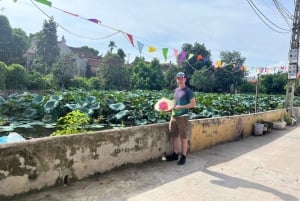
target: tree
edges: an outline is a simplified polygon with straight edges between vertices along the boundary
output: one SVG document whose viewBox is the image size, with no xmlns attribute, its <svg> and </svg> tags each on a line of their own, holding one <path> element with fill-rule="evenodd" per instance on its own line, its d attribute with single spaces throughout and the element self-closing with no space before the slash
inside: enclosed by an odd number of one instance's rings
<svg viewBox="0 0 300 201">
<path fill-rule="evenodd" d="M 221 51 L 220 56 L 220 58 L 223 64 L 223 67 L 219 68 L 218 67 L 215 71 L 216 86 L 215 90 L 218 92 L 229 92 L 233 93 L 237 87 L 241 85 L 243 82 L 244 76 L 244 72 L 242 67 L 246 59 L 244 57 L 243 58 L 239 52 L 235 51 L 229 52 L 231 51 Z"/>
<path fill-rule="evenodd" d="M 205 69 L 201 71 L 199 70 L 195 71 L 194 74 L 193 74 L 190 82 L 192 86 L 196 88 L 197 90 L 205 92 L 212 92 L 214 88 L 215 84 L 215 78 L 213 73 L 207 69 Z"/>
<path fill-rule="evenodd" d="M 10 64 L 9 59 L 10 61 L 11 55 L 11 51 L 12 33 L 12 29 L 7 18 L 4 16 L 0 15 L 0 28 L 1 32 L 0 37 L 0 61 L 1 61 L 7 64 Z"/>
<path fill-rule="evenodd" d="M 124 60 L 119 57 L 119 55 L 108 52 L 103 58 L 103 60 L 97 72 L 97 77 L 102 81 L 101 85 L 105 87 L 106 90 L 119 90 L 128 89 L 129 85 L 129 76 L 130 76 L 128 71 L 124 64 Z"/>
<path fill-rule="evenodd" d="M 59 57 L 58 61 L 53 65 L 52 76 L 52 78 L 56 86 L 57 87 L 61 89 L 66 89 L 71 82 L 71 80 L 78 72 L 77 73 L 78 69 L 77 70 L 76 65 L 72 56 L 70 55 L 65 55 L 60 57 Z"/>
<path fill-rule="evenodd" d="M 197 41 L 196 43 L 195 41 L 194 46 L 190 44 L 187 43 L 183 44 L 182 48 L 182 52 L 179 56 L 180 59 L 182 53 L 185 52 L 187 56 L 187 58 L 191 55 L 193 55 L 190 59 L 185 59 L 185 60 L 181 65 L 184 70 L 183 70 L 185 73 L 188 79 L 190 79 L 195 71 L 195 70 L 199 70 L 203 68 L 211 67 L 212 63 L 210 60 L 211 55 L 210 51 L 207 50 L 204 44 L 199 44 Z"/>
<path fill-rule="evenodd" d="M 117 47 L 114 41 L 109 41 L 109 45 L 108 45 L 110 53 L 112 53 L 113 49 L 116 47 Z"/>
<path fill-rule="evenodd" d="M 27 83 L 27 78 L 26 71 L 25 67 L 19 64 L 13 64 L 9 66 L 8 67 L 8 72 L 6 80 L 6 83 L 7 89 L 26 89 Z"/>
<path fill-rule="evenodd" d="M 124 51 L 122 50 L 124 49 L 119 48 L 117 52 L 117 54 L 125 63 L 125 59 L 126 55 Z"/>
<path fill-rule="evenodd" d="M 41 73 L 42 74 L 49 74 L 52 66 L 57 60 L 59 56 L 59 50 L 57 36 L 57 29 L 56 23 L 55 23 L 53 18 L 50 18 L 48 22 L 46 21 L 44 22 L 43 29 L 41 32 L 40 37 L 37 43 L 37 47 L 36 56 L 34 61 L 32 65 L 33 65 L 33 69 Z"/>
<path fill-rule="evenodd" d="M 168 69 L 165 74 L 166 86 L 167 88 L 173 90 L 177 85 L 176 80 L 175 78 L 177 73 L 184 70 L 180 69 L 176 66 L 172 64 L 171 64 L 169 68 Z"/>
<path fill-rule="evenodd" d="M 6 64 L 4 62 L 0 62 L 0 90 L 5 90 L 6 88 L 6 79 L 8 72 L 8 70 Z"/>
<path fill-rule="evenodd" d="M 149 66 L 150 72 L 150 81 L 151 79 L 150 86 L 149 90 L 159 90 L 163 89 L 166 83 L 164 77 L 163 70 L 162 72 L 162 67 L 159 62 L 159 60 L 155 58 L 155 59 L 152 60 Z"/>
<path fill-rule="evenodd" d="M 135 61 L 133 63 L 132 68 L 132 72 L 130 78 L 130 84 L 131 88 L 136 89 L 150 89 L 150 81 L 151 83 L 150 77 L 150 73 L 151 75 L 150 69 L 146 63 L 144 59 L 145 58 L 140 58 L 136 57 Z"/>
<path fill-rule="evenodd" d="M 288 80 L 287 78 L 287 74 L 285 73 L 276 73 L 278 74 L 274 74 L 262 75 L 260 77 L 260 82 L 259 80 L 260 89 L 262 93 L 273 94 L 285 94 L 286 91 L 285 88 L 286 85 Z"/>
<path fill-rule="evenodd" d="M 29 47 L 29 38 L 26 34 L 22 29 L 13 29 L 12 37 L 12 41 L 11 46 L 12 54 L 10 59 L 10 63 L 18 63 L 24 65 L 25 65 L 25 58 L 22 56 Z"/>
</svg>

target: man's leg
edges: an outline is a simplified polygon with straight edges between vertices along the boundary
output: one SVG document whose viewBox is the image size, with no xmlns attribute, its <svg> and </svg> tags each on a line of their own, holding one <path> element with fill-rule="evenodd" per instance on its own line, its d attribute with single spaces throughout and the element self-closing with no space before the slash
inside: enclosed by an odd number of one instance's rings
<svg viewBox="0 0 300 201">
<path fill-rule="evenodd" d="M 182 154 L 186 156 L 187 155 L 188 145 L 188 140 L 186 138 L 182 138 L 181 142 L 182 144 Z"/>
</svg>

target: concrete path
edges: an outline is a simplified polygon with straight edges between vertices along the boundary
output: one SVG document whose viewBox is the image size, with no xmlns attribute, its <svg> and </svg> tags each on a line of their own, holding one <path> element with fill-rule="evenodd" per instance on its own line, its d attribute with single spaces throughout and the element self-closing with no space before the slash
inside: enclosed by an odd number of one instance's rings
<svg viewBox="0 0 300 201">
<path fill-rule="evenodd" d="M 219 145 L 197 152 L 189 154 L 186 165 L 182 166 L 178 166 L 175 162 L 168 162 L 157 160 L 137 165 L 131 165 L 108 173 L 96 175 L 87 179 L 73 183 L 66 187 L 59 186 L 37 192 L 8 199 L 12 201 L 114 201 L 122 200 L 131 201 L 239 201 L 300 201 L 300 125 L 299 125 L 288 127 L 284 130 L 275 130 L 263 136 L 253 136 L 242 139 L 244 140 Z"/>
</svg>

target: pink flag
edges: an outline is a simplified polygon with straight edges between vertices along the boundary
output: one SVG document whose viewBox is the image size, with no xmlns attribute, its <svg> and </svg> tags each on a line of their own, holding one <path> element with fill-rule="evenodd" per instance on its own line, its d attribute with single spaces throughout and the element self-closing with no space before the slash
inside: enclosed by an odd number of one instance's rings
<svg viewBox="0 0 300 201">
<path fill-rule="evenodd" d="M 180 57 L 180 65 L 182 63 L 186 56 L 187 52 L 183 51 L 182 50 Z"/>
<path fill-rule="evenodd" d="M 76 17 L 80 17 L 79 16 L 78 14 L 70 13 L 72 12 L 62 11 L 68 14 L 72 15 Z"/>
<path fill-rule="evenodd" d="M 176 49 L 174 49 L 174 53 L 176 60 L 178 56 L 178 50 Z"/>
</svg>

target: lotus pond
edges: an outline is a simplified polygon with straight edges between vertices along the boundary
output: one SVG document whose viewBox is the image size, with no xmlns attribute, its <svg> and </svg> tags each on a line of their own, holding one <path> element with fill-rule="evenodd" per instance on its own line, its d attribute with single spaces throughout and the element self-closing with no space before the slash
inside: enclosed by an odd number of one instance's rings
<svg viewBox="0 0 300 201">
<path fill-rule="evenodd" d="M 172 99 L 172 91 L 146 91 L 138 90 L 136 91 L 70 91 L 47 93 L 34 93 L 28 92 L 11 94 L 6 96 L 0 96 L 0 136 L 5 135 L 9 132 L 16 132 L 28 138 L 33 137 L 41 137 L 48 136 L 55 131 L 58 118 L 63 117 L 70 112 L 74 110 L 78 110 L 88 115 L 91 123 L 87 126 L 89 131 L 108 129 L 119 127 L 125 127 L 167 122 L 170 117 L 170 113 L 158 112 L 154 110 L 154 105 L 160 98 L 164 97 Z M 228 116 L 252 113 L 255 111 L 255 95 L 247 94 L 207 94 L 195 92 L 197 106 L 190 111 L 190 118 L 195 119 L 208 118 L 220 116 Z M 259 95 L 257 102 L 257 111 L 260 112 L 283 108 L 285 99 L 285 96 L 277 95 Z M 300 101 L 299 97 L 295 97 L 294 102 L 294 106 L 300 106 Z"/>
</svg>

